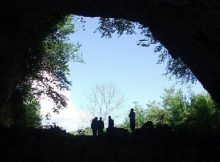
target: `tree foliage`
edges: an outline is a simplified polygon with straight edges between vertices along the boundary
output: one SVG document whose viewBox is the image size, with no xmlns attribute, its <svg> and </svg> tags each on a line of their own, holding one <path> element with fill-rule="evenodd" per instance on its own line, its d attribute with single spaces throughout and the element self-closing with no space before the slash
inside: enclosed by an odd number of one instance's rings
<svg viewBox="0 0 220 162">
<path fill-rule="evenodd" d="M 120 36 L 125 33 L 126 34 L 135 34 L 135 24 L 132 22 L 122 19 L 105 18 L 100 18 L 99 21 L 99 27 L 95 30 L 100 32 L 103 38 L 104 37 L 111 38 L 112 36 L 112 34 L 118 34 Z"/>
<path fill-rule="evenodd" d="M 144 123 L 148 121 L 152 121 L 154 125 L 168 125 L 174 128 L 186 127 L 187 128 L 194 129 L 215 128 L 219 126 L 220 120 L 220 112 L 217 106 L 208 94 L 195 94 L 191 93 L 188 97 L 184 95 L 182 90 L 176 90 L 173 88 L 168 88 L 170 89 L 165 89 L 165 93 L 162 97 L 162 102 L 158 103 L 154 102 L 150 102 L 147 104 L 147 108 L 143 108 L 143 106 L 135 104 L 134 106 L 136 114 L 136 123 L 137 127 L 141 127 Z M 126 119 L 122 126 L 127 127 L 128 123 L 128 119 Z"/>
<path fill-rule="evenodd" d="M 33 93 L 29 93 L 23 94 L 23 90 L 18 88 L 14 90 L 10 98 L 10 99 L 4 108 L 1 110 L 0 114 L 0 124 L 5 126 L 9 127 L 13 125 L 23 127 L 32 127 L 39 128 L 41 125 L 41 121 L 40 106 L 39 101 L 34 98 L 32 94 Z"/>
<path fill-rule="evenodd" d="M 21 77 L 9 100 L 9 101 L 15 103 L 6 108 L 10 110 L 4 115 L 12 119 L 13 124 L 25 126 L 39 127 L 41 123 L 41 117 L 39 111 L 40 107 L 39 100 L 42 95 L 45 95 L 51 98 L 55 102 L 54 112 L 58 112 L 60 108 L 66 107 L 66 98 L 59 91 L 67 90 L 71 84 L 67 77 L 70 71 L 68 65 L 69 61 L 72 60 L 76 62 L 83 62 L 81 55 L 78 52 L 80 46 L 79 44 L 73 45 L 69 40 L 68 36 L 74 32 L 74 26 L 72 22 L 72 16 L 65 16 L 60 19 L 58 23 L 54 23 L 54 25 L 51 31 L 52 32 L 48 32 L 47 37 L 43 40 L 35 47 L 29 49 L 29 55 L 31 56 L 25 58 L 25 63 L 23 71 L 23 77 Z M 55 20 L 51 19 L 51 21 L 57 21 Z M 3 124 L 5 120 L 4 118 Z"/>
<path fill-rule="evenodd" d="M 29 87 L 35 96 L 38 97 L 44 94 L 51 98 L 55 102 L 56 106 L 53 111 L 57 112 L 61 108 L 66 106 L 66 101 L 65 96 L 61 95 L 58 90 L 67 90 L 72 83 L 66 78 L 69 73 L 69 69 L 68 64 L 70 60 L 77 62 L 83 62 L 81 55 L 78 52 L 80 46 L 79 44 L 75 45 L 69 42 L 68 36 L 74 32 L 74 26 L 72 22 L 72 16 L 67 16 L 56 25 L 54 32 L 49 34 L 42 43 L 42 55 L 38 64 L 35 69 L 32 68 L 31 72 L 26 76 L 26 80 L 22 82 L 22 87 Z M 33 84 L 34 83 L 37 85 L 33 86 Z"/>
<path fill-rule="evenodd" d="M 33 97 L 31 93 L 29 93 L 24 96 L 22 95 L 22 91 L 20 91 L 18 90 L 15 95 L 14 97 L 14 101 L 16 101 L 11 108 L 12 114 L 13 125 L 25 127 L 33 127 L 37 128 L 41 127 L 41 122 L 42 118 L 40 112 L 40 105 L 38 100 Z M 20 95 L 21 96 L 16 96 L 16 95 Z"/>
</svg>

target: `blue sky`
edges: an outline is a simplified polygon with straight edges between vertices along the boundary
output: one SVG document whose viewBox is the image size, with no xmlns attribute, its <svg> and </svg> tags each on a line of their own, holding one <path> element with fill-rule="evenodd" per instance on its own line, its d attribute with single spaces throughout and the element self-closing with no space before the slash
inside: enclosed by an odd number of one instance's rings
<svg viewBox="0 0 220 162">
<path fill-rule="evenodd" d="M 120 108 L 120 112 L 124 115 L 114 123 L 120 123 L 128 113 L 134 101 L 137 101 L 143 105 L 150 101 L 159 101 L 164 91 L 164 89 L 173 86 L 183 89 L 186 93 L 189 86 L 196 94 L 205 91 L 199 81 L 195 85 L 187 84 L 182 85 L 177 83 L 177 80 L 173 79 L 169 80 L 168 77 L 164 76 L 166 64 L 157 64 L 157 60 L 158 54 L 153 52 L 154 47 L 141 47 L 136 45 L 141 36 L 139 35 L 123 35 L 119 37 L 115 35 L 112 39 L 102 38 L 101 37 L 100 33 L 94 33 L 97 26 L 97 18 L 85 18 L 86 22 L 85 27 L 85 32 L 81 27 L 82 24 L 75 22 L 76 28 L 76 32 L 70 36 L 70 40 L 73 44 L 78 42 L 82 45 L 80 51 L 86 64 L 70 62 L 70 70 L 71 70 L 69 78 L 72 83 L 71 90 L 68 94 L 70 104 L 72 104 L 66 112 L 64 112 L 62 117 L 62 112 L 54 120 L 63 127 L 69 130 L 75 130 L 82 126 L 80 115 L 84 116 L 85 124 L 84 126 L 90 123 L 89 115 L 86 115 L 87 111 L 86 107 L 88 104 L 87 95 L 92 86 L 98 83 L 113 83 L 121 92 L 125 98 L 125 104 Z M 65 116 L 68 116 L 68 120 L 65 120 Z"/>
<path fill-rule="evenodd" d="M 159 101 L 164 89 L 173 86 L 177 88 L 181 88 L 186 92 L 189 85 L 193 91 L 198 93 L 203 91 L 202 85 L 198 82 L 194 85 L 188 84 L 186 85 L 176 84 L 177 80 L 174 78 L 170 80 L 164 75 L 165 71 L 165 64 L 157 64 L 157 54 L 153 52 L 154 47 L 141 47 L 136 45 L 141 36 L 139 35 L 123 35 L 119 37 L 115 35 L 111 39 L 101 38 L 100 33 L 93 33 L 97 26 L 97 18 L 86 18 L 85 31 L 79 28 L 80 24 L 76 23 L 76 32 L 70 36 L 71 42 L 75 43 L 78 42 L 82 45 L 80 51 L 82 53 L 85 64 L 71 62 L 70 65 L 71 72 L 70 79 L 72 81 L 71 94 L 71 98 L 76 105 L 78 110 L 86 107 L 87 100 L 86 95 L 91 87 L 97 83 L 113 83 L 124 95 L 126 99 L 125 110 L 129 111 L 134 101 L 138 101 L 141 105 L 153 100 Z"/>
</svg>

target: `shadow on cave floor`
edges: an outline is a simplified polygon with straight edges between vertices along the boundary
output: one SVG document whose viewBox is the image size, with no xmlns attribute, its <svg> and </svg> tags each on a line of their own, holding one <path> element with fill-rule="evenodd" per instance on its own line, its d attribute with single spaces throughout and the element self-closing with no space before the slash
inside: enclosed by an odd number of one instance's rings
<svg viewBox="0 0 220 162">
<path fill-rule="evenodd" d="M 5 161 L 16 162 L 20 161 L 25 162 L 58 162 L 83 161 L 87 162 L 91 161 L 124 162 L 163 162 L 167 161 L 190 162 L 200 161 L 204 162 L 211 161 L 219 161 L 220 157 L 220 130 L 216 130 L 214 131 L 208 130 L 198 133 L 199 132 L 181 130 L 175 131 L 168 129 L 140 129 L 131 134 L 123 135 L 117 135 L 117 133 L 112 135 L 106 135 L 101 137 L 83 136 L 74 136 L 59 129 L 44 129 L 10 128 L 0 128 L 0 132 L 1 160 Z"/>
</svg>

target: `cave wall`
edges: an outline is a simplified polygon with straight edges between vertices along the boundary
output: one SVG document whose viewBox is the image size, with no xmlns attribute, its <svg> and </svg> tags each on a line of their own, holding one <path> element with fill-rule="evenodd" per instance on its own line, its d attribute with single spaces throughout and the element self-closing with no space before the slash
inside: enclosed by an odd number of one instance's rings
<svg viewBox="0 0 220 162">
<path fill-rule="evenodd" d="M 0 105 L 4 104 L 17 82 L 22 76 L 24 72 L 25 58 L 30 56 L 28 54 L 28 49 L 35 47 L 37 43 L 45 37 L 47 33 L 40 33 L 38 28 L 42 29 L 43 27 L 49 32 L 53 24 L 47 23 L 41 24 L 42 20 L 47 19 L 47 16 L 53 14 L 59 17 L 59 14 L 75 14 L 94 17 L 95 16 L 105 17 L 124 18 L 128 20 L 139 22 L 150 28 L 155 37 L 168 49 L 170 54 L 174 57 L 181 57 L 183 61 L 187 64 L 204 87 L 219 104 L 220 102 L 220 85 L 220 70 L 218 48 L 220 45 L 220 2 L 217 0 L 184 0 L 180 1 L 172 0 L 88 0 L 43 0 L 39 1 L 31 0 L 16 0 L 12 1 L 2 0 L 0 3 L 0 16 L 1 28 L 0 32 L 1 36 L 0 41 L 0 60 L 6 60 L 0 66 L 0 71 L 1 75 L 0 82 Z"/>
</svg>

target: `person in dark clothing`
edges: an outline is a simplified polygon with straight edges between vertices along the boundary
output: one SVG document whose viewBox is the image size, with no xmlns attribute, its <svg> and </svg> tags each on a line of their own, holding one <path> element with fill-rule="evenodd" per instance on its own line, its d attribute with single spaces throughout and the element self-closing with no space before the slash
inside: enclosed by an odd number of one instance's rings
<svg viewBox="0 0 220 162">
<path fill-rule="evenodd" d="M 110 129 L 114 128 L 114 121 L 111 117 L 110 115 L 108 118 L 108 128 Z"/>
<path fill-rule="evenodd" d="M 99 137 L 101 135 L 103 135 L 104 123 L 102 119 L 102 117 L 100 117 L 100 119 L 98 121 L 98 133 Z"/>
<path fill-rule="evenodd" d="M 133 108 L 132 107 L 129 115 L 130 121 L 130 128 L 132 131 L 133 133 L 135 130 L 135 113 Z"/>
<path fill-rule="evenodd" d="M 98 118 L 96 117 L 92 120 L 91 124 L 91 128 L 93 133 L 93 136 L 96 136 L 97 135 L 98 125 Z"/>
</svg>

